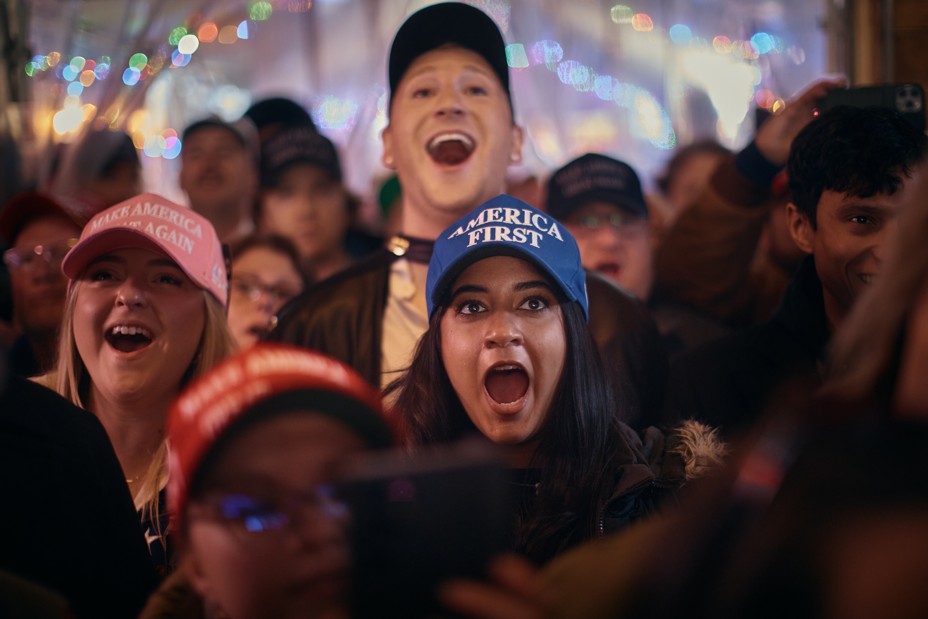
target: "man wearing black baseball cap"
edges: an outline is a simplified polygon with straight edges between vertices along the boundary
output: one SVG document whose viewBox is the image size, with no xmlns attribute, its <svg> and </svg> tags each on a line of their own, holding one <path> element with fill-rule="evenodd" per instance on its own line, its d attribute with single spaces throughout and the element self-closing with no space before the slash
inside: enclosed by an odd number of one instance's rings
<svg viewBox="0 0 928 619">
<path fill-rule="evenodd" d="M 548 183 L 546 211 L 564 224 L 577 240 L 584 267 L 601 274 L 644 301 L 648 298 L 653 280 L 653 260 L 647 208 L 638 176 L 632 168 L 625 163 L 601 154 L 588 153 L 568 163 L 553 174 Z"/>
<path fill-rule="evenodd" d="M 389 123 L 383 132 L 383 164 L 396 172 L 402 189 L 400 235 L 391 239 L 385 249 L 362 264 L 311 289 L 284 309 L 271 339 L 292 342 L 320 350 L 349 363 L 375 385 L 387 385 L 408 367 L 415 345 L 428 326 L 425 296 L 426 273 L 434 239 L 448 226 L 478 206 L 505 191 L 507 167 L 522 160 L 523 129 L 514 120 L 505 43 L 499 28 L 488 15 L 468 4 L 450 2 L 428 6 L 409 17 L 394 37 L 388 63 L 390 94 Z M 641 350 L 660 350 L 659 336 L 644 306 L 599 277 L 589 278 L 590 322 L 595 338 L 618 382 L 635 386 L 621 395 L 634 401 L 630 408 L 647 407 L 649 398 L 632 392 L 642 383 L 637 373 L 652 371 Z M 660 371 L 666 368 L 665 358 L 656 360 Z"/>
</svg>

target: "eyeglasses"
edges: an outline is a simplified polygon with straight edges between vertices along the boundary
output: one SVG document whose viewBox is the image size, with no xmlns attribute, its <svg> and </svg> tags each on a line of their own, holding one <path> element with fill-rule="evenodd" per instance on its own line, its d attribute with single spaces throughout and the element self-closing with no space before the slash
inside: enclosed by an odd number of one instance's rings
<svg viewBox="0 0 928 619">
<path fill-rule="evenodd" d="M 631 236 L 635 236 L 639 235 L 647 229 L 647 221 L 645 218 L 620 211 L 616 211 L 604 216 L 596 215 L 585 215 L 578 218 L 575 221 L 580 232 L 591 232 L 599 230 L 604 226 L 608 226 L 621 234 Z"/>
<path fill-rule="evenodd" d="M 299 294 L 299 292 L 287 288 L 271 286 L 266 285 L 258 279 L 250 276 L 239 275 L 231 277 L 230 284 L 231 293 L 243 299 L 247 299 L 256 303 L 261 300 L 263 295 L 267 295 L 268 299 L 278 308 Z"/>
<path fill-rule="evenodd" d="M 4 263 L 11 269 L 21 269 L 28 270 L 35 269 L 41 260 L 54 267 L 58 267 L 69 250 L 79 241 L 75 238 L 71 238 L 64 241 L 43 245 L 37 245 L 31 248 L 12 248 L 5 251 L 3 255 Z"/>
<path fill-rule="evenodd" d="M 347 505 L 335 497 L 334 485 L 321 485 L 308 492 L 280 494 L 276 496 L 259 497 L 243 493 L 212 494 L 206 496 L 203 500 L 191 505 L 191 517 L 198 517 L 222 523 L 239 533 L 246 535 L 253 535 L 282 531 L 293 526 L 309 513 L 331 520 L 343 519 L 348 513 Z"/>
</svg>

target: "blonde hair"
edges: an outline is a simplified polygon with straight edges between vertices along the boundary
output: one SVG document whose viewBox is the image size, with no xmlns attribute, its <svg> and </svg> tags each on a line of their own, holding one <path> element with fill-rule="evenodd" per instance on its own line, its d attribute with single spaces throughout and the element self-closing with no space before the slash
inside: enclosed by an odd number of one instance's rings
<svg viewBox="0 0 928 619">
<path fill-rule="evenodd" d="M 74 333 L 74 313 L 77 295 L 82 283 L 80 279 L 72 281 L 67 294 L 59 346 L 56 391 L 76 405 L 86 409 L 91 385 L 91 378 L 77 348 Z M 204 373 L 237 349 L 228 327 L 224 308 L 212 294 L 203 290 L 206 317 L 198 348 L 190 366 L 181 381 L 181 388 L 194 378 Z M 166 442 L 162 441 L 153 454 L 150 465 L 138 480 L 138 485 L 132 491 L 135 506 L 157 526 L 159 518 L 158 495 L 167 482 Z"/>
<path fill-rule="evenodd" d="M 928 183 L 920 183 L 921 187 L 912 189 L 915 200 L 907 200 L 898 217 L 898 227 L 888 244 L 886 257 L 879 274 L 872 285 L 856 304 L 832 342 L 829 368 L 823 393 L 827 396 L 846 401 L 867 401 L 876 398 L 876 402 L 889 406 L 893 396 L 909 313 L 928 283 L 928 247 L 925 243 L 925 232 L 928 228 Z"/>
</svg>

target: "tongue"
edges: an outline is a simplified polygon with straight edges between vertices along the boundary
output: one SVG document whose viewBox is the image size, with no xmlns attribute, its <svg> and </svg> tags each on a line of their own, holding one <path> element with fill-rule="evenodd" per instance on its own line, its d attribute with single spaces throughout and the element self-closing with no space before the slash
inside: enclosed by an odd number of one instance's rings
<svg viewBox="0 0 928 619">
<path fill-rule="evenodd" d="M 524 370 L 518 369 L 514 370 L 496 371 L 490 373 L 486 379 L 486 389 L 491 398 L 498 403 L 503 404 L 514 402 L 520 399 L 526 392 L 528 388 L 528 378 Z"/>
<path fill-rule="evenodd" d="M 109 338 L 110 343 L 113 347 L 122 352 L 132 352 L 144 348 L 150 344 L 150 339 L 142 335 L 117 335 Z"/>
<path fill-rule="evenodd" d="M 435 146 L 429 151 L 432 158 L 435 162 L 445 165 L 456 165 L 461 163 L 469 157 L 470 152 L 466 145 L 461 141 L 455 140 L 449 140 L 440 143 Z"/>
</svg>

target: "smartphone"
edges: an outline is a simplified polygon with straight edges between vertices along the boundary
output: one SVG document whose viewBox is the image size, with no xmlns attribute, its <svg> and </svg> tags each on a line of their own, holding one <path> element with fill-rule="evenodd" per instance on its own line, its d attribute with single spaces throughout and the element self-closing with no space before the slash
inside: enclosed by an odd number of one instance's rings
<svg viewBox="0 0 928 619">
<path fill-rule="evenodd" d="M 435 597 L 436 588 L 445 580 L 457 577 L 483 579 L 489 559 L 511 548 L 515 521 L 514 500 L 509 474 L 495 448 L 485 442 L 466 441 L 458 444 L 445 445 L 411 457 L 396 453 L 365 455 L 349 463 L 342 472 L 337 490 L 350 511 L 350 538 L 352 546 L 351 616 L 360 618 L 393 616 L 413 619 L 445 615 Z"/>
<path fill-rule="evenodd" d="M 825 110 L 841 105 L 848 105 L 856 107 L 887 107 L 896 110 L 917 128 L 921 131 L 925 131 L 926 126 L 924 89 L 921 85 L 913 83 L 904 84 L 888 84 L 873 86 L 865 86 L 831 90 L 820 103 L 820 109 Z"/>
</svg>

